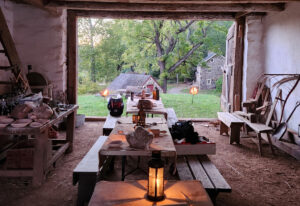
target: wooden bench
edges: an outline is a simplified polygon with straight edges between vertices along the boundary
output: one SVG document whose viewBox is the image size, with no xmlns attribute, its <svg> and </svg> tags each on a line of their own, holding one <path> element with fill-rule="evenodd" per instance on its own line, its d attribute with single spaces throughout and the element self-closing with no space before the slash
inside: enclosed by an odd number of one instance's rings
<svg viewBox="0 0 300 206">
<path fill-rule="evenodd" d="M 103 126 L 103 135 L 108 136 L 109 136 L 110 133 L 113 129 L 115 127 L 116 123 L 120 117 L 114 117 L 109 114 L 106 118 L 106 120 Z"/>
<path fill-rule="evenodd" d="M 73 185 L 76 185 L 78 181 L 78 192 L 77 205 L 83 205 L 90 200 L 94 190 L 94 187 L 98 179 L 100 170 L 103 169 L 98 167 L 99 163 L 98 153 L 107 139 L 109 137 L 105 136 L 100 136 L 89 151 L 79 163 L 73 171 Z"/>
<path fill-rule="evenodd" d="M 231 192 L 231 188 L 219 171 L 206 155 L 200 155 L 196 156 L 194 155 L 192 156 L 178 156 L 177 161 L 177 166 L 176 164 L 178 175 L 181 180 L 199 180 L 209 195 L 212 201 L 215 202 L 217 196 L 219 192 Z"/>
<path fill-rule="evenodd" d="M 261 156 L 262 156 L 262 134 L 266 134 L 267 136 L 268 142 L 270 146 L 272 154 L 274 155 L 274 151 L 270 135 L 270 132 L 274 131 L 272 130 L 274 129 L 270 127 L 265 125 L 266 124 L 256 123 L 251 123 L 250 121 L 235 114 L 236 117 L 240 119 L 257 134 L 258 142 L 258 149 Z"/>
<path fill-rule="evenodd" d="M 230 127 L 230 144 L 234 143 L 235 141 L 238 145 L 240 142 L 240 130 L 243 125 L 244 125 L 244 121 L 243 121 L 232 114 L 227 112 L 218 112 L 218 118 L 221 122 L 220 127 L 220 134 L 221 136 L 224 132 L 225 133 L 228 135 L 228 131 Z"/>
<path fill-rule="evenodd" d="M 178 120 L 175 112 L 173 108 L 166 108 L 168 119 L 167 117 L 167 122 L 168 128 L 172 128 L 172 127 Z"/>
</svg>

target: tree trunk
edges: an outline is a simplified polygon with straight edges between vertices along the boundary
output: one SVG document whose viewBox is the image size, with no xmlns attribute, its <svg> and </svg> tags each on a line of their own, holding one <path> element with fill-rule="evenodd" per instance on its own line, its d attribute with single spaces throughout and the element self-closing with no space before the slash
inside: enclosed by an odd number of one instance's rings
<svg viewBox="0 0 300 206">
<path fill-rule="evenodd" d="M 95 54 L 94 41 L 93 37 L 94 31 L 93 33 L 94 28 L 90 17 L 89 19 L 90 35 L 90 44 L 92 52 L 91 59 L 91 80 L 92 82 L 96 82 L 96 71 Z"/>
</svg>

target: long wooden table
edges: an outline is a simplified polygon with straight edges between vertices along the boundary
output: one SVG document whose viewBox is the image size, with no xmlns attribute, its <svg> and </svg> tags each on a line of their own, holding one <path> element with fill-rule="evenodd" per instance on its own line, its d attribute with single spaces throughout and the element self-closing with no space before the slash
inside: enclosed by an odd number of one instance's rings
<svg viewBox="0 0 300 206">
<path fill-rule="evenodd" d="M 144 109 L 145 113 L 150 114 L 160 114 L 164 115 L 167 120 L 168 113 L 167 115 L 167 110 L 165 109 L 163 104 L 161 100 L 148 99 L 146 100 L 150 100 L 153 104 L 153 108 L 151 109 Z M 135 98 L 133 101 L 129 98 L 127 101 L 126 115 L 129 114 L 136 114 L 140 111 L 139 110 L 137 107 L 139 99 L 140 98 Z"/>
<path fill-rule="evenodd" d="M 165 134 L 160 134 L 160 137 L 155 137 L 150 145 L 149 149 L 135 149 L 130 147 L 126 139 L 125 134 L 134 131 L 134 124 L 128 122 L 128 118 L 120 118 L 120 120 L 112 131 L 104 144 L 99 152 L 99 170 L 102 166 L 107 156 L 124 156 L 122 157 L 131 156 L 151 156 L 153 151 L 160 151 L 163 157 L 174 157 L 174 162 L 176 162 L 176 149 L 174 145 L 172 137 L 168 129 L 167 124 L 162 121 L 156 125 L 148 125 L 147 128 L 151 129 L 160 129 L 161 131 L 165 131 Z M 111 142 L 118 140 L 122 141 L 122 145 L 118 148 L 112 147 L 109 146 Z M 125 174 L 125 166 L 126 165 L 122 164 L 122 181 L 124 178 Z"/>
<path fill-rule="evenodd" d="M 4 128 L 0 128 L 0 135 L 34 135 L 35 139 L 33 167 L 33 169 L 0 169 L 0 176 L 17 177 L 31 177 L 33 178 L 32 182 L 34 186 L 39 186 L 45 181 L 46 172 L 51 165 L 65 152 L 72 152 L 73 148 L 73 141 L 75 130 L 75 116 L 78 106 L 74 105 L 66 111 L 60 113 L 57 118 L 51 120 L 42 126 L 38 128 L 32 128 L 28 126 L 24 128 L 16 128 L 9 126 Z M 66 140 L 63 140 L 64 145 L 60 147 L 52 157 L 48 161 L 47 157 L 48 149 L 47 145 L 48 141 L 48 130 L 51 126 L 59 121 L 65 117 L 67 117 L 67 123 Z"/>
<path fill-rule="evenodd" d="M 146 199 L 147 189 L 147 180 L 137 180 L 139 181 L 117 182 L 112 182 L 102 181 L 97 184 L 90 202 L 88 206 L 110 206 L 114 205 L 125 206 L 141 206 L 164 205 L 183 205 L 206 206 L 214 206 L 205 190 L 199 181 L 191 180 L 193 181 L 165 181 L 165 200 L 158 202 L 152 202 Z"/>
</svg>

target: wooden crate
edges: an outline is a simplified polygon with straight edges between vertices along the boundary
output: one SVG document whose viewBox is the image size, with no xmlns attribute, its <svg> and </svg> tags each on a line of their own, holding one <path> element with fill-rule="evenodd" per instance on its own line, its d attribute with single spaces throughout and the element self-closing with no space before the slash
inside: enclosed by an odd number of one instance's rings
<svg viewBox="0 0 300 206">
<path fill-rule="evenodd" d="M 27 140 L 20 142 L 17 144 L 12 148 L 8 150 L 7 149 L 6 164 L 6 168 L 11 169 L 31 169 L 33 168 L 34 150 L 34 140 L 30 139 L 31 140 Z"/>
<path fill-rule="evenodd" d="M 214 143 L 207 143 L 189 144 L 188 143 L 182 144 L 178 144 L 174 143 L 176 150 L 177 155 L 203 155 L 216 154 L 216 144 Z"/>
</svg>

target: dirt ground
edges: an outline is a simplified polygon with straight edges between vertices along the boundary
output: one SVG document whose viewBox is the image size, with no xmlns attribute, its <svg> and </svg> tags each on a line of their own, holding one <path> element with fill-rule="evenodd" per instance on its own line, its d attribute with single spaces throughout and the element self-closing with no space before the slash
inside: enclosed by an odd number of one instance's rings
<svg viewBox="0 0 300 206">
<path fill-rule="evenodd" d="M 217 199 L 217 205 L 223 206 L 257 206 L 264 205 L 293 206 L 300 205 L 300 162 L 293 158 L 276 149 L 276 157 L 271 154 L 270 149 L 266 144 L 263 148 L 264 156 L 260 157 L 258 153 L 257 145 L 252 142 L 250 138 L 243 138 L 240 145 L 230 145 L 228 136 L 219 136 L 218 128 L 212 127 L 207 127 L 208 123 L 196 123 L 195 127 L 198 133 L 209 138 L 217 143 L 217 154 L 209 156 L 224 177 L 232 188 L 232 193 L 220 193 Z M 74 143 L 74 149 L 73 153 L 66 155 L 57 162 L 56 168 L 49 173 L 46 182 L 40 188 L 33 188 L 31 185 L 31 180 L 26 178 L 0 178 L 0 205 L 12 206 L 42 205 L 40 206 L 76 205 L 77 191 L 77 186 L 72 186 L 72 171 L 90 148 L 98 137 L 102 134 L 102 127 L 103 123 L 91 122 L 76 130 L 76 137 Z M 125 179 L 129 179 L 146 178 L 145 174 L 132 174 Z M 119 164 L 115 168 L 115 175 L 119 175 Z"/>
</svg>

